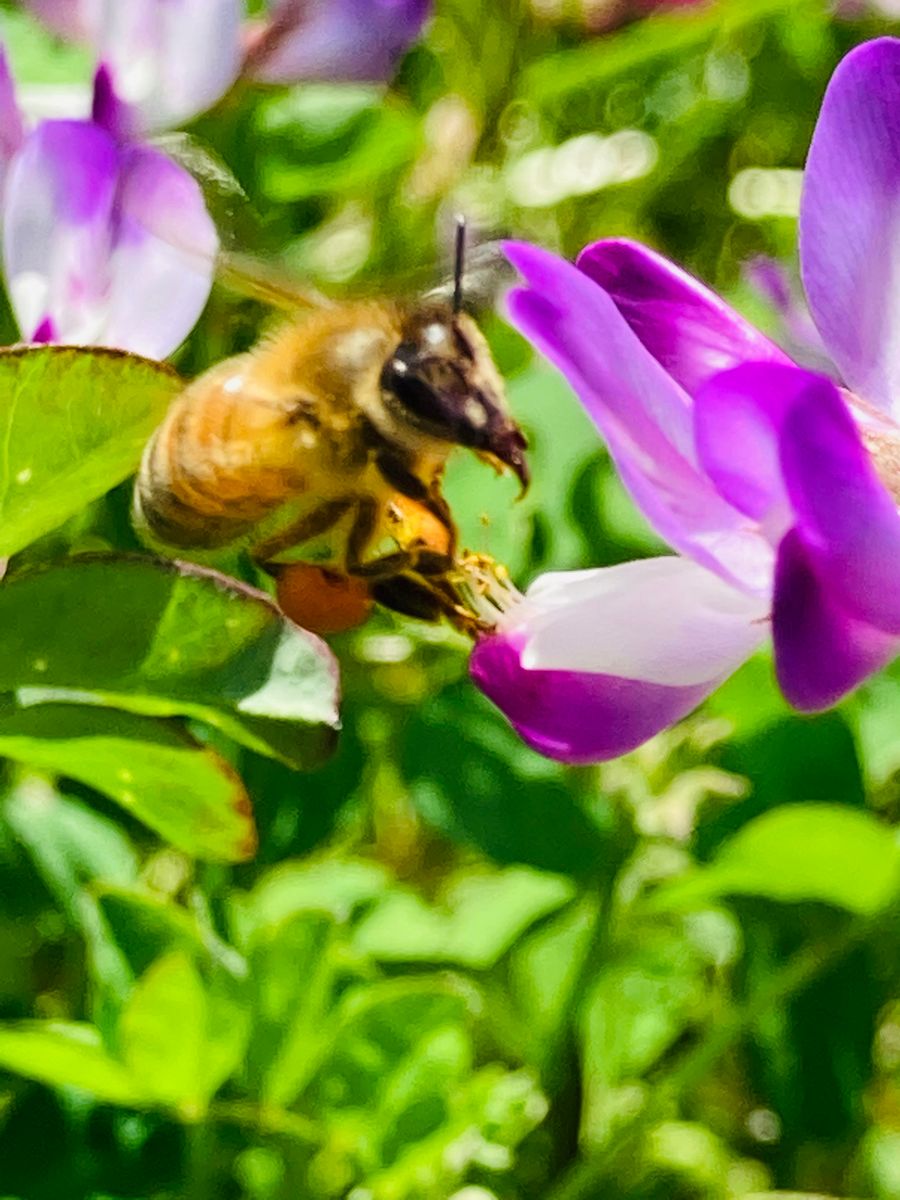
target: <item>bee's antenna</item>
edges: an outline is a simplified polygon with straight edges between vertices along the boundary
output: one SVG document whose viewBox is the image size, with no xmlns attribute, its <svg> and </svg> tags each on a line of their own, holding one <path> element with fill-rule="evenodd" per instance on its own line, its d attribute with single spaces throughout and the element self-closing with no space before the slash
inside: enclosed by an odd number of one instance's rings
<svg viewBox="0 0 900 1200">
<path fill-rule="evenodd" d="M 463 298 L 463 283 L 466 247 L 466 217 L 461 214 L 456 217 L 456 228 L 453 297 L 453 311 L 455 315 L 461 311 Z"/>
</svg>

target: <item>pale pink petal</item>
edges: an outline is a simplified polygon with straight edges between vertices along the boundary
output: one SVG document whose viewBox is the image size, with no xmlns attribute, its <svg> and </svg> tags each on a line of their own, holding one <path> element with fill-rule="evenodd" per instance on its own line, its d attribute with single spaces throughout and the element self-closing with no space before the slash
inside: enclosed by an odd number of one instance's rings
<svg viewBox="0 0 900 1200">
<path fill-rule="evenodd" d="M 0 191 L 3 186 L 13 156 L 21 147 L 26 136 L 21 112 L 17 103 L 14 85 L 5 51 L 0 44 Z"/>
<path fill-rule="evenodd" d="M 55 340 L 76 344 L 113 346 L 156 358 L 168 356 L 187 335 L 202 310 L 211 285 L 218 239 L 194 178 L 155 149 L 122 146 L 94 122 L 44 122 L 35 130 L 14 160 L 7 189 L 3 233 L 4 264 L 13 308 L 25 339 L 46 338 L 51 330 Z"/>
<path fill-rule="evenodd" d="M 138 109 L 144 129 L 161 129 L 177 125 L 214 105 L 236 80 L 240 64 L 240 37 L 243 8 L 242 0 L 28 0 L 32 10 L 59 33 L 88 42 L 111 73 L 119 98 Z"/>
<path fill-rule="evenodd" d="M 743 662 L 766 635 L 769 600 L 749 596 L 689 559 L 675 557 L 640 560 L 586 572 L 549 574 L 538 579 L 527 592 L 522 619 L 514 626 L 525 635 L 520 647 L 524 668 L 602 673 L 671 686 L 691 686 L 727 675 Z"/>
</svg>

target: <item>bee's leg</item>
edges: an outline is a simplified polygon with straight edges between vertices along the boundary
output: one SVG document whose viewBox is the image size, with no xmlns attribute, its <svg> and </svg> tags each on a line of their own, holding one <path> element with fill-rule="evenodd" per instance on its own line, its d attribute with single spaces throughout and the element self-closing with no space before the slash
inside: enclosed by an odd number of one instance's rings
<svg viewBox="0 0 900 1200">
<path fill-rule="evenodd" d="M 456 547 L 456 530 L 449 507 L 445 499 L 435 488 L 431 489 L 411 471 L 399 457 L 388 449 L 383 449 L 375 456 L 375 463 L 382 477 L 395 488 L 398 493 L 419 504 L 436 519 L 447 533 L 447 553 L 437 553 L 427 547 L 423 547 L 416 556 L 416 568 L 423 574 L 435 574 L 444 571 L 454 556 Z"/>
<path fill-rule="evenodd" d="M 323 504 L 319 507 L 306 513 L 295 523 L 273 535 L 269 540 L 254 548 L 254 556 L 259 562 L 264 564 L 270 561 L 286 550 L 327 532 L 352 508 L 353 500 L 346 498 L 341 498 Z"/>
<path fill-rule="evenodd" d="M 366 558 L 365 554 L 378 525 L 379 505 L 374 499 L 366 497 L 358 502 L 356 518 L 348 536 L 346 567 L 348 574 L 368 579 L 388 579 L 413 565 L 413 555 L 409 550 L 401 549 L 373 558 Z"/>
<path fill-rule="evenodd" d="M 403 615 L 430 622 L 438 621 L 445 612 L 445 607 L 440 597 L 435 594 L 427 584 L 409 575 L 398 575 L 376 582 L 372 587 L 372 595 L 377 602 L 390 609 Z"/>
<path fill-rule="evenodd" d="M 444 618 L 460 632 L 476 640 L 480 633 L 486 628 L 472 612 L 467 609 L 447 582 L 426 577 L 419 578 L 409 572 L 376 582 L 371 588 L 371 595 L 380 604 L 403 615 L 429 622 L 437 622 Z"/>
<path fill-rule="evenodd" d="M 422 575 L 437 575 L 446 572 L 454 560 L 456 553 L 457 532 L 449 506 L 441 494 L 429 496 L 422 504 L 426 511 L 434 517 L 444 536 L 444 544 L 439 550 L 427 544 L 414 548 L 415 570 Z"/>
</svg>

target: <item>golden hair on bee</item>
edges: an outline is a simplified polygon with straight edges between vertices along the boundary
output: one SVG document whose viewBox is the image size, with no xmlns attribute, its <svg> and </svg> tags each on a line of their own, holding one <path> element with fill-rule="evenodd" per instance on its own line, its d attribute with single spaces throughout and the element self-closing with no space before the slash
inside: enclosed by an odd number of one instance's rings
<svg viewBox="0 0 900 1200">
<path fill-rule="evenodd" d="M 444 465 L 454 448 L 466 447 L 499 469 L 510 469 L 526 487 L 525 439 L 507 408 L 503 383 L 475 320 L 460 309 L 459 282 L 451 303 L 437 296 L 409 304 L 386 299 L 335 304 L 298 315 L 261 339 L 253 349 L 214 366 L 185 388 L 146 447 L 136 484 L 134 509 L 137 527 L 152 546 L 169 553 L 200 552 L 245 546 L 259 562 L 277 574 L 280 564 L 307 560 L 338 576 L 367 581 L 377 599 L 415 615 L 436 616 L 454 606 L 432 582 L 452 567 L 456 550 L 456 528 L 440 487 Z"/>
</svg>

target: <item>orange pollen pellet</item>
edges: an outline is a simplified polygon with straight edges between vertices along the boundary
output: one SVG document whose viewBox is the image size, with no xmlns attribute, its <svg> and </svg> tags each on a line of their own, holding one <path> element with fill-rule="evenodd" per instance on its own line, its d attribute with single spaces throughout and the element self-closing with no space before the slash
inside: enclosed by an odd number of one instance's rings
<svg viewBox="0 0 900 1200">
<path fill-rule="evenodd" d="M 276 584 L 278 604 L 285 616 L 303 628 L 319 635 L 335 634 L 357 627 L 366 621 L 374 607 L 367 583 L 362 580 L 309 564 L 296 563 L 283 566 L 279 572 Z"/>
</svg>

